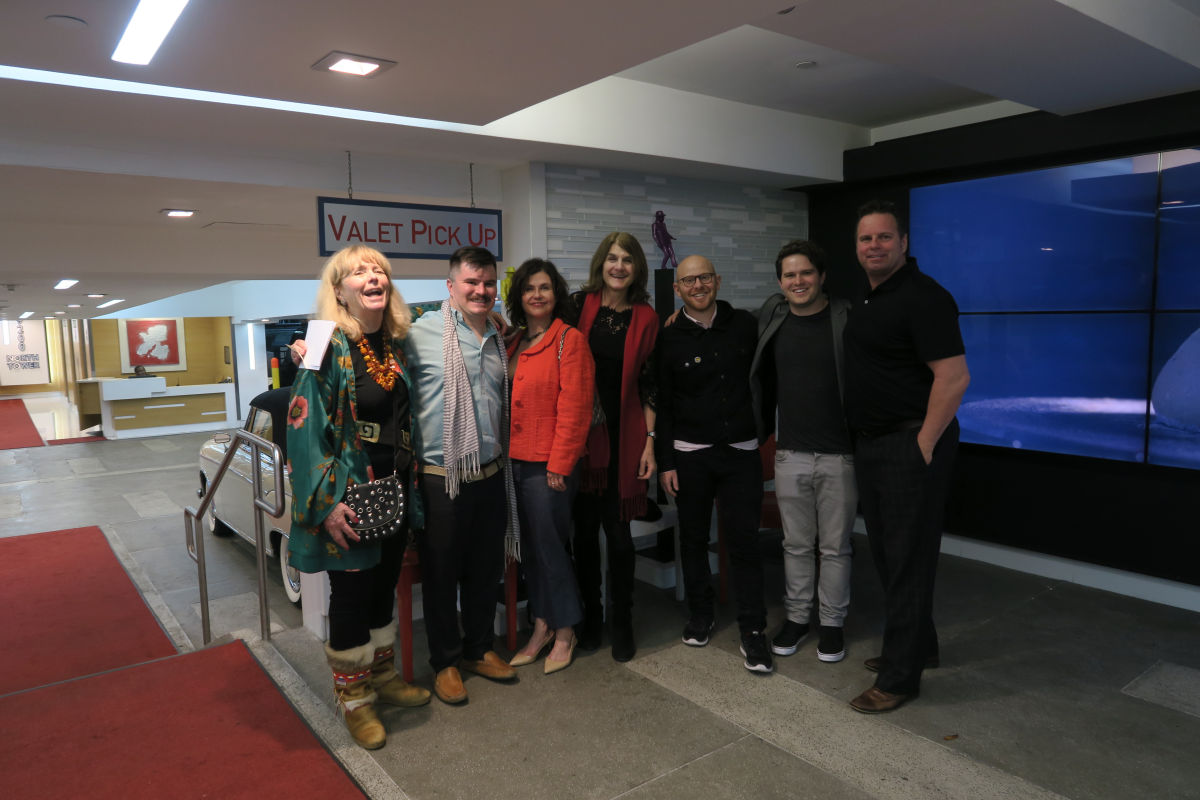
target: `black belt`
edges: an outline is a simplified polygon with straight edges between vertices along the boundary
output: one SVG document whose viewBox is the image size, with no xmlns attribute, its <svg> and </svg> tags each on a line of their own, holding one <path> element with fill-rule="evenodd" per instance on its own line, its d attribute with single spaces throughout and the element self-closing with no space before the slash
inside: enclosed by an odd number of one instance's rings
<svg viewBox="0 0 1200 800">
<path fill-rule="evenodd" d="M 902 432 L 914 429 L 918 429 L 923 426 L 924 420 L 904 420 L 889 426 L 870 429 L 859 429 L 854 431 L 857 438 L 878 438 L 883 436 Z"/>
</svg>

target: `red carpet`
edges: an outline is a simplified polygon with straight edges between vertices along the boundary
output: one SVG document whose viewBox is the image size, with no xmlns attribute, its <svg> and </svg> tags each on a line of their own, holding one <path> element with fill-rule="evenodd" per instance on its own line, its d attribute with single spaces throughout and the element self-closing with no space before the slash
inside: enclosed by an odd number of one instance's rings
<svg viewBox="0 0 1200 800">
<path fill-rule="evenodd" d="M 99 528 L 94 527 L 0 538 L 0 654 L 0 695 L 175 654 L 175 649 L 120 564 Z"/>
<path fill-rule="evenodd" d="M 46 445 L 60 445 L 104 441 L 106 440 L 103 436 L 81 436 L 79 437 L 47 440 Z"/>
<path fill-rule="evenodd" d="M 324 800 L 365 797 L 309 730 L 241 642 L 226 645 L 0 698 L 0 772 L 4 796 L 12 798 L 233 798 L 308 797 Z"/>
<path fill-rule="evenodd" d="M 39 446 L 43 446 L 43 441 L 40 435 L 28 413 L 21 399 L 0 399 L 0 450 Z"/>
</svg>

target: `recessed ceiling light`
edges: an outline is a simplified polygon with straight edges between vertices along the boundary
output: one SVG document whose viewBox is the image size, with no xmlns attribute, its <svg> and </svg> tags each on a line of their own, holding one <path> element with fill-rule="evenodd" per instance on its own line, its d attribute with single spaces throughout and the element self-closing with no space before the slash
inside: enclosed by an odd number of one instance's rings
<svg viewBox="0 0 1200 800">
<path fill-rule="evenodd" d="M 34 315 L 34 312 L 30 311 L 26 311 L 19 315 L 19 319 L 26 319 Z"/>
<path fill-rule="evenodd" d="M 178 218 L 187 218 L 193 216 L 196 212 L 195 210 L 187 209 L 173 209 L 165 208 L 160 210 L 161 213 L 169 217 Z"/>
<path fill-rule="evenodd" d="M 111 58 L 115 61 L 137 65 L 148 65 L 187 4 L 189 0 L 140 0 Z"/>
<path fill-rule="evenodd" d="M 124 299 L 114 299 L 105 302 L 96 306 L 97 309 L 100 309 L 108 307 L 124 302 Z"/>
<path fill-rule="evenodd" d="M 779 15 L 785 15 L 790 13 L 795 10 L 796 6 L 792 6 L 788 7 L 776 12 Z"/>
<path fill-rule="evenodd" d="M 81 308 L 80 304 L 68 304 L 67 308 Z"/>
<path fill-rule="evenodd" d="M 801 60 L 794 63 L 794 68 L 799 69 L 804 69 L 813 68 L 819 65 L 815 60 Z"/>
<path fill-rule="evenodd" d="M 105 297 L 107 295 L 100 293 L 102 294 L 88 294 L 87 297 L 89 298 L 96 299 Z"/>
<path fill-rule="evenodd" d="M 55 315 L 64 315 L 67 313 L 64 311 L 57 311 L 56 310 Z"/>
<path fill-rule="evenodd" d="M 333 51 L 312 65 L 312 69 L 323 71 L 327 70 L 360 77 L 373 77 L 395 66 L 395 62 L 383 59 L 358 55 L 337 51 Z"/>
<path fill-rule="evenodd" d="M 78 280 L 74 279 L 61 279 L 54 287 L 55 290 L 64 290 L 70 288 L 78 283 Z"/>
</svg>

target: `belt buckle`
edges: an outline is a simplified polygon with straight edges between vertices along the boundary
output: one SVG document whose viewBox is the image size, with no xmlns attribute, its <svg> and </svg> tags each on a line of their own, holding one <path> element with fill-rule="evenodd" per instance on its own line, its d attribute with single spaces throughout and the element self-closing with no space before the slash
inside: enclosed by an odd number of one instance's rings
<svg viewBox="0 0 1200 800">
<path fill-rule="evenodd" d="M 364 441 L 372 443 L 378 443 L 381 432 L 381 427 L 378 423 L 363 421 L 357 423 L 359 437 Z"/>
</svg>

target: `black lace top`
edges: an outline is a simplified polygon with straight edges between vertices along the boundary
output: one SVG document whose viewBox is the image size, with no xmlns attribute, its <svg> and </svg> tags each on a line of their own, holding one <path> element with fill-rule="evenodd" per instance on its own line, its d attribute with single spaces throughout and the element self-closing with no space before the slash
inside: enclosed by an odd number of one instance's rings
<svg viewBox="0 0 1200 800">
<path fill-rule="evenodd" d="M 588 336 L 589 346 L 594 359 L 597 391 L 608 422 L 610 435 L 615 435 L 619 423 L 621 378 L 626 335 L 632 319 L 632 308 L 619 312 L 603 306 L 598 310 Z M 642 366 L 638 381 L 638 392 L 642 404 L 656 408 L 656 384 L 654 377 L 653 355 Z M 569 298 L 565 317 L 568 324 L 577 325 L 586 295 L 582 292 L 575 292 Z"/>
</svg>

